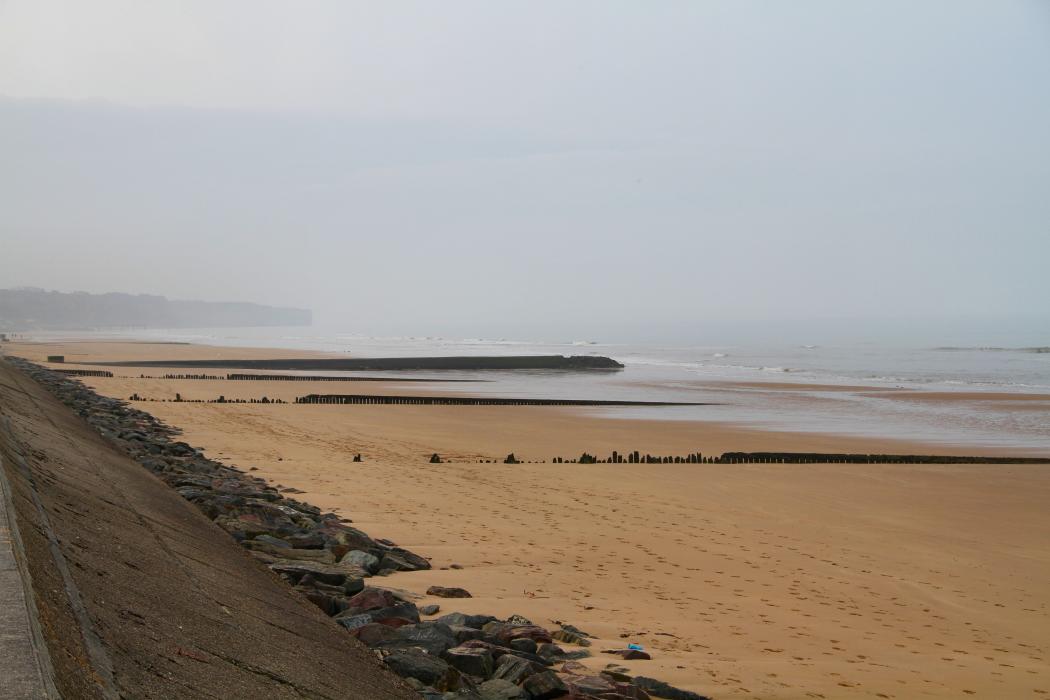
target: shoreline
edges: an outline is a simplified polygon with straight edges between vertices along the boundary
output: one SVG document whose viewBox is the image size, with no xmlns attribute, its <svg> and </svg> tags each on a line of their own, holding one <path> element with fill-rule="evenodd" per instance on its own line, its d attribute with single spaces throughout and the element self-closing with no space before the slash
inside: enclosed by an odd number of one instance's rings
<svg viewBox="0 0 1050 700">
<path fill-rule="evenodd" d="M 877 453 L 1039 457 L 1050 453 L 1050 435 L 1042 446 L 1028 434 L 1022 444 L 990 444 L 987 438 L 958 442 L 915 435 L 904 437 L 865 432 L 835 432 L 772 421 L 752 422 L 716 414 L 684 418 L 672 412 L 620 411 L 582 406 L 568 412 L 550 413 L 550 423 L 569 417 L 587 426 L 596 420 L 632 433 L 694 434 L 695 440 L 673 439 L 667 446 L 615 444 L 604 437 L 592 444 L 580 444 L 551 454 L 639 449 L 657 454 L 718 453 L 736 451 L 788 451 L 842 453 Z M 302 395 L 335 393 L 323 378 L 312 388 L 310 380 L 268 381 L 261 391 L 251 391 L 252 381 L 237 381 L 237 388 L 224 381 L 226 372 L 211 382 L 200 379 L 187 383 L 152 374 L 146 363 L 160 355 L 192 363 L 224 362 L 241 358 L 263 362 L 292 359 L 329 360 L 346 358 L 342 353 L 236 345 L 226 346 L 145 341 L 76 340 L 10 341 L 6 347 L 34 361 L 44 362 L 49 354 L 65 354 L 66 362 L 53 368 L 97 370 L 97 363 L 117 363 L 129 371 L 140 367 L 141 372 L 114 377 L 114 387 L 96 385 L 96 389 L 125 399 L 134 394 L 159 400 L 173 400 L 177 392 L 189 400 L 209 401 L 221 396 L 247 402 L 264 396 L 290 403 Z M 756 381 L 692 380 L 674 383 L 703 393 L 696 401 L 687 396 L 666 403 L 715 404 L 734 409 L 731 391 L 755 395 L 791 395 L 791 402 L 821 407 L 820 411 L 833 411 L 822 395 L 853 395 L 899 404 L 915 403 L 951 410 L 954 405 L 976 404 L 1024 415 L 1050 414 L 1050 394 L 1022 392 L 930 391 L 913 387 L 900 388 L 859 385 Z M 482 398 L 492 395 L 469 390 L 472 383 L 484 388 L 486 380 L 443 376 L 440 370 L 433 376 L 355 376 L 352 372 L 339 379 L 356 383 L 354 394 L 410 395 L 409 385 L 425 381 L 431 394 L 450 397 Z M 486 456 L 491 459 L 507 455 L 502 446 Z M 156 382 L 139 383 L 139 373 Z M 630 384 L 643 389 L 651 383 L 643 381 Z M 551 451 L 533 449 L 532 454 L 541 455 Z M 281 376 L 281 371 L 255 373 Z M 737 443 L 721 439 L 727 436 L 738 438 Z M 935 431 L 934 426 L 926 426 L 923 431 Z"/>
<path fill-rule="evenodd" d="M 454 603 L 467 614 L 523 615 L 544 626 L 565 619 L 600 637 L 597 645 L 637 640 L 653 653 L 652 661 L 624 662 L 635 672 L 716 697 L 800 697 L 815 691 L 831 697 L 910 696 L 957 697 L 965 690 L 1030 692 L 1047 678 L 1048 668 L 1025 650 L 1050 648 L 1046 604 L 1050 566 L 1040 554 L 1050 533 L 1042 505 L 1050 495 L 1050 476 L 1044 467 L 1004 465 L 625 465 L 502 464 L 509 451 L 524 459 L 635 448 L 656 454 L 729 451 L 916 452 L 914 442 L 759 430 L 719 423 L 614 418 L 558 407 L 299 406 L 154 403 L 147 410 L 183 431 L 183 439 L 224 463 L 241 465 L 327 511 L 352 515 L 357 527 L 433 558 L 432 570 L 390 575 L 390 584 L 419 596 L 419 604 L 449 604 L 425 594 L 432 585 L 467 588 L 475 597 Z M 251 383 L 85 378 L 83 383 L 124 399 L 137 387 L 172 396 L 251 395 Z M 266 381 L 267 395 L 293 398 L 310 384 Z M 947 663 L 941 646 L 969 651 Z M 455 461 L 429 465 L 433 451 Z M 377 382 L 376 392 L 390 393 L 397 388 Z M 184 346 L 185 353 L 211 352 L 199 346 Z M 138 345 L 134 352 L 146 357 L 152 350 Z M 962 633 L 980 629 L 980 641 Z"/>
</svg>

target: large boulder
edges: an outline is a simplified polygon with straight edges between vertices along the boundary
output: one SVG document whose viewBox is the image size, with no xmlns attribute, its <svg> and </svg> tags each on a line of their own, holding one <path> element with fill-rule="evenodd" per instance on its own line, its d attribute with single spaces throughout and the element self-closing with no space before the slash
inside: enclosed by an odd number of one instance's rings
<svg viewBox="0 0 1050 700">
<path fill-rule="evenodd" d="M 642 676 L 638 676 L 633 679 L 633 684 L 647 692 L 653 697 L 669 700 L 711 700 L 707 697 L 690 691 L 679 689 L 659 680 Z"/>
<path fill-rule="evenodd" d="M 505 680 L 520 686 L 528 676 L 545 670 L 544 667 L 528 660 L 511 654 L 505 654 L 498 659 L 492 678 Z"/>
<path fill-rule="evenodd" d="M 371 574 L 375 573 L 379 570 L 380 564 L 380 559 L 374 555 L 368 552 L 360 550 L 351 550 L 340 559 L 340 564 L 355 566 Z"/>
<path fill-rule="evenodd" d="M 553 665 L 552 661 L 544 658 L 540 656 L 502 646 L 483 639 L 473 639 L 462 642 L 459 646 L 488 649 L 493 654 L 494 658 L 498 661 L 505 656 L 514 656 L 528 661 L 536 666 L 537 670 L 542 670 L 542 669 Z"/>
<path fill-rule="evenodd" d="M 470 615 L 457 612 L 444 615 L 436 620 L 453 627 L 459 626 L 475 628 L 480 630 L 484 625 L 490 622 L 496 621 L 495 617 L 488 615 Z"/>
<path fill-rule="evenodd" d="M 533 654 L 537 653 L 538 646 L 535 641 L 526 637 L 510 640 L 508 645 L 512 650 Z"/>
<path fill-rule="evenodd" d="M 489 650 L 482 648 L 460 646 L 447 649 L 442 657 L 460 672 L 483 679 L 490 677 L 494 670 L 494 661 L 493 656 Z"/>
<path fill-rule="evenodd" d="M 395 547 L 383 553 L 378 569 L 381 570 L 386 569 L 398 571 L 413 571 L 426 570 L 431 568 L 430 562 L 424 558 L 409 551 L 404 549 Z"/>
<path fill-rule="evenodd" d="M 460 674 L 443 660 L 416 649 L 404 649 L 395 651 L 384 658 L 384 663 L 399 676 L 416 679 L 425 685 L 440 691 L 450 691 L 458 689 L 461 683 Z"/>
<path fill-rule="evenodd" d="M 500 679 L 491 679 L 480 684 L 477 691 L 483 700 L 528 700 L 528 695 L 524 689 L 506 680 Z"/>
<path fill-rule="evenodd" d="M 368 587 L 361 592 L 354 596 L 348 601 L 349 605 L 348 610 L 352 610 L 355 614 L 366 611 L 394 606 L 399 602 L 395 595 L 388 590 Z"/>
<path fill-rule="evenodd" d="M 621 658 L 625 660 L 651 660 L 651 655 L 644 651 L 636 649 L 611 649 L 609 650 L 603 650 L 602 653 L 619 656 Z"/>
<path fill-rule="evenodd" d="M 481 638 L 483 634 L 480 630 L 475 628 L 456 625 L 450 625 L 450 628 L 458 643 L 460 643 Z"/>
<path fill-rule="evenodd" d="M 389 626 L 376 623 L 368 622 L 357 628 L 350 630 L 350 634 L 356 637 L 367 646 L 374 647 L 386 641 L 397 638 L 397 629 Z"/>
<path fill-rule="evenodd" d="M 299 561 L 283 559 L 279 559 L 270 564 L 270 568 L 277 573 L 285 576 L 293 581 L 297 582 L 309 573 L 314 579 L 323 583 L 336 586 L 342 586 L 353 572 L 340 566 L 307 561 Z"/>
<path fill-rule="evenodd" d="M 456 639 L 448 626 L 440 623 L 430 622 L 424 622 L 416 624 L 406 625 L 397 629 L 396 640 L 391 640 L 388 644 L 400 643 L 418 647 L 423 649 L 433 656 L 440 656 L 447 650 L 457 645 Z"/>
<path fill-rule="evenodd" d="M 335 620 L 347 629 L 354 629 L 373 622 L 398 627 L 420 622 L 419 611 L 412 602 L 402 601 L 389 591 L 373 588 L 367 588 L 347 600 L 345 609 L 335 616 Z"/>
<path fill-rule="evenodd" d="M 472 596 L 468 591 L 462 588 L 438 586 L 434 585 L 429 587 L 426 592 L 428 595 L 445 598 L 471 598 Z"/>
<path fill-rule="evenodd" d="M 548 631 L 541 627 L 529 624 L 517 625 L 499 622 L 490 622 L 481 627 L 484 633 L 504 646 L 514 639 L 527 638 L 539 643 L 551 643 L 552 639 Z"/>
<path fill-rule="evenodd" d="M 589 675 L 572 675 L 566 678 L 566 684 L 571 692 L 577 695 L 594 695 L 611 694 L 616 692 L 616 688 L 615 683 L 599 676 Z"/>
<path fill-rule="evenodd" d="M 332 523 L 328 521 L 324 526 L 315 531 L 324 538 L 327 547 L 332 548 L 333 552 L 338 550 L 332 545 L 340 545 L 343 549 L 339 556 L 353 550 L 369 551 L 374 550 L 377 546 L 374 540 L 361 531 L 343 524 Z"/>
<path fill-rule="evenodd" d="M 546 670 L 530 675 L 524 680 L 523 687 L 534 700 L 552 700 L 569 694 L 569 689 L 559 676 L 552 671 Z"/>
<path fill-rule="evenodd" d="M 565 629 L 561 629 L 552 633 L 553 640 L 577 645 L 587 647 L 591 645 L 590 640 L 583 636 Z"/>
</svg>

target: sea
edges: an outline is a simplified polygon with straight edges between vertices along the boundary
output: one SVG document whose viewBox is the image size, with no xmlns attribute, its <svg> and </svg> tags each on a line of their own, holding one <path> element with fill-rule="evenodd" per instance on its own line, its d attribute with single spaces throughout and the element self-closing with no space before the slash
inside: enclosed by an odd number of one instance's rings
<svg viewBox="0 0 1050 700">
<path fill-rule="evenodd" d="M 358 357 L 389 357 L 473 355 L 603 355 L 623 363 L 619 371 L 413 372 L 416 376 L 476 381 L 441 385 L 441 393 L 457 392 L 512 397 L 699 402 L 711 405 L 694 406 L 585 408 L 578 410 L 613 418 L 721 421 L 762 429 L 916 440 L 944 445 L 1006 448 L 1050 455 L 1050 347 L 1032 345 L 1009 347 L 913 345 L 902 343 L 849 342 L 828 345 L 757 342 L 711 345 L 614 343 L 586 340 L 546 340 L 367 335 L 313 327 L 267 328 L 149 329 L 120 331 L 31 334 L 43 340 L 64 337 L 155 341 L 322 351 Z M 958 394 L 955 401 L 921 400 L 931 392 Z M 997 396 L 1004 393 L 1029 395 L 1026 400 L 1011 400 Z"/>
</svg>

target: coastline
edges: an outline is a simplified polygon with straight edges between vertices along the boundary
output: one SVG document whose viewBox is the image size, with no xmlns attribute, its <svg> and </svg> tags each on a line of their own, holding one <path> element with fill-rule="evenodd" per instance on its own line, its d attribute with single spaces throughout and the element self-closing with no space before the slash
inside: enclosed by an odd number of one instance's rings
<svg viewBox="0 0 1050 700">
<path fill-rule="evenodd" d="M 634 671 L 717 697 L 802 697 L 807 690 L 835 697 L 863 697 L 876 691 L 907 698 L 909 689 L 952 698 L 968 688 L 1000 692 L 1046 678 L 1046 665 L 1016 643 L 1047 647 L 1045 600 L 1050 572 L 1038 552 L 1049 533 L 1039 505 L 1050 493 L 1046 470 L 1033 467 L 812 465 L 661 465 L 512 465 L 475 463 L 481 457 L 500 459 L 513 450 L 522 459 L 632 447 L 664 454 L 697 450 L 921 451 L 922 444 L 837 436 L 762 431 L 719 423 L 609 418 L 557 407 L 298 406 L 146 403 L 140 407 L 184 431 L 184 439 L 219 459 L 301 492 L 303 500 L 354 517 L 355 526 L 434 558 L 434 570 L 392 575 L 390 584 L 422 595 L 430 585 L 462 586 L 476 597 L 441 606 L 447 611 L 524 615 L 543 624 L 559 618 L 587 629 L 609 644 L 635 638 L 653 650 L 653 661 L 624 663 Z M 130 379 L 83 379 L 99 392 L 124 398 L 136 387 L 188 396 L 259 392 L 251 383 Z M 307 393 L 298 383 L 265 382 L 269 397 Z M 178 353 L 245 355 L 246 349 L 178 346 Z M 1001 581 L 983 575 L 960 578 L 969 569 L 1012 572 Z M 139 344 L 119 351 L 143 359 L 158 349 Z M 943 662 L 941 645 L 953 645 L 968 653 Z M 977 654 L 988 642 L 999 644 L 994 663 Z M 425 458 L 434 451 L 462 463 L 428 464 Z M 376 382 L 375 393 L 397 393 L 397 385 Z M 962 633 L 977 625 L 982 643 Z M 9 351 L 29 357 L 27 345 Z M 87 353 L 114 349 L 80 346 Z"/>
</svg>

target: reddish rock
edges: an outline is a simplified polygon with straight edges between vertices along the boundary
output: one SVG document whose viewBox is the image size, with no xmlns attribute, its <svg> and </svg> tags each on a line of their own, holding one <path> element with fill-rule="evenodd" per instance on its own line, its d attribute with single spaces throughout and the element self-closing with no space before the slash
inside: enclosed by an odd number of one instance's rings
<svg viewBox="0 0 1050 700">
<path fill-rule="evenodd" d="M 541 627 L 534 625 L 510 625 L 503 623 L 489 623 L 483 628 L 485 632 L 504 644 L 508 644 L 512 639 L 528 638 L 538 643 L 551 643 L 552 639 L 548 631 Z"/>
<path fill-rule="evenodd" d="M 399 628 L 403 626 L 411 625 L 416 623 L 415 621 L 401 617 L 384 617 L 376 619 L 376 623 L 393 628 Z"/>
<path fill-rule="evenodd" d="M 370 610 L 393 607 L 399 602 L 392 593 L 386 590 L 373 588 L 367 588 L 350 598 L 348 602 L 348 609 L 352 609 L 361 612 Z"/>
<path fill-rule="evenodd" d="M 349 630 L 350 635 L 357 637 L 360 641 L 368 646 L 374 646 L 380 643 L 398 637 L 397 633 L 392 626 L 376 623 L 369 623 L 355 629 Z"/>
</svg>

